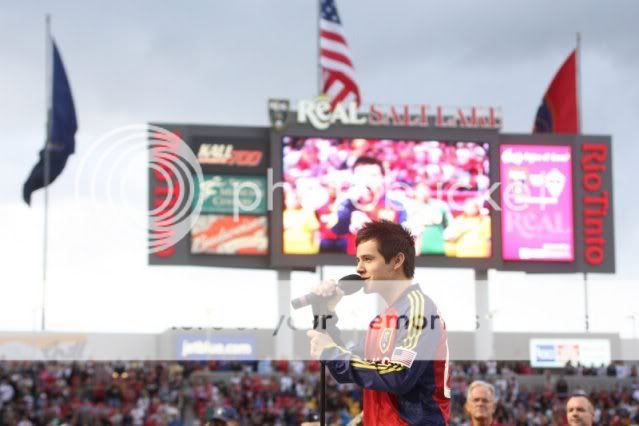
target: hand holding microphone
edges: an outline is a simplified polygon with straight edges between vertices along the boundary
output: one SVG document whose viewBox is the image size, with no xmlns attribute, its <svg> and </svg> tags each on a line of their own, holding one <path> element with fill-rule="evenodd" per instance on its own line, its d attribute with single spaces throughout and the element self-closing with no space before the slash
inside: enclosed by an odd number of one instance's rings
<svg viewBox="0 0 639 426">
<path fill-rule="evenodd" d="M 312 292 L 291 301 L 293 309 L 298 309 L 319 302 L 325 302 L 329 311 L 334 311 L 337 304 L 343 296 L 352 294 L 360 290 L 363 285 L 363 279 L 357 274 L 352 274 L 341 278 L 337 283 L 335 280 L 329 280 L 314 288 Z"/>
<path fill-rule="evenodd" d="M 337 305 L 344 295 L 344 290 L 340 288 L 335 280 L 331 279 L 310 290 L 314 294 L 318 296 L 326 302 L 326 309 L 330 312 L 334 312 Z"/>
</svg>

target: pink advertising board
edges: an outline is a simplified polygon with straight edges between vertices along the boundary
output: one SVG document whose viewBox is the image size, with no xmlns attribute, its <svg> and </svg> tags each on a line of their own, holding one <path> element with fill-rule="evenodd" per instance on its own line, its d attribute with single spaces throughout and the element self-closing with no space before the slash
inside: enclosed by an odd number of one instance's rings
<svg viewBox="0 0 639 426">
<path fill-rule="evenodd" d="M 573 192 L 572 169 L 572 151 L 570 146 L 550 145 L 500 145 L 502 255 L 504 260 L 519 261 L 546 261 L 569 262 L 574 261 Z"/>
</svg>

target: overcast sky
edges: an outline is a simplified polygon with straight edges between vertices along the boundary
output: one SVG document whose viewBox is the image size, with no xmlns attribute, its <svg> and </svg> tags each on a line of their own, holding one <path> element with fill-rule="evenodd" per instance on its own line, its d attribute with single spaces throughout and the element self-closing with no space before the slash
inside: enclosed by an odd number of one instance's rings
<svg viewBox="0 0 639 426">
<path fill-rule="evenodd" d="M 268 1 L 191 1 L 186 3 L 147 1 L 116 1 L 101 5 L 83 1 L 6 3 L 0 11 L 0 50 L 2 54 L 0 121 L 5 149 L 0 157 L 0 255 L 1 263 L 0 330 L 39 330 L 42 277 L 43 191 L 36 192 L 31 209 L 21 201 L 21 188 L 43 144 L 45 115 L 44 15 L 52 13 L 53 31 L 71 82 L 80 126 L 76 140 L 76 153 L 50 191 L 47 299 L 47 329 L 66 331 L 132 331 L 159 332 L 173 325 L 266 325 L 277 318 L 275 273 L 189 268 L 151 268 L 146 265 L 146 157 L 143 140 L 133 141 L 128 155 L 101 162 L 109 142 L 99 139 L 114 128 L 149 122 L 175 122 L 267 126 L 266 100 L 271 97 L 305 99 L 317 93 L 317 9 L 314 1 L 276 0 Z M 621 332 L 626 338 L 631 335 L 639 298 L 636 242 L 639 238 L 636 166 L 639 150 L 636 138 L 639 109 L 639 26 L 637 1 L 483 1 L 432 2 L 414 1 L 340 0 L 337 5 L 344 24 L 364 101 L 390 104 L 497 105 L 504 111 L 504 132 L 529 133 L 538 104 L 554 73 L 574 46 L 576 31 L 582 34 L 582 96 L 584 133 L 613 136 L 617 275 L 594 277 L 589 289 L 592 330 Z M 562 331 L 583 331 L 584 295 L 580 276 L 554 277 L 492 274 L 491 301 L 496 330 L 556 330 L 559 317 Z M 452 330 L 470 330 L 474 325 L 473 277 L 470 271 L 419 270 L 416 277 L 439 302 Z M 293 293 L 304 291 L 315 279 L 309 274 L 297 274 Z M 241 307 L 247 293 L 264 305 L 261 309 Z M 329 268 L 326 275 L 337 275 L 348 270 Z M 93 190 L 86 183 L 95 178 Z"/>
</svg>

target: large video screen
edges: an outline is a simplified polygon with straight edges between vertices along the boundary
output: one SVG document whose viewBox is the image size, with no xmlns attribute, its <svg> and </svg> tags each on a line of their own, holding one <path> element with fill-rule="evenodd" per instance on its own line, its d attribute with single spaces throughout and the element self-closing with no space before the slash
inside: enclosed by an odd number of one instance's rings
<svg viewBox="0 0 639 426">
<path fill-rule="evenodd" d="M 463 258 L 489 258 L 491 254 L 491 227 L 489 191 L 491 184 L 489 174 L 489 145 L 484 142 L 428 140 L 402 140 L 347 138 L 333 139 L 286 136 L 282 138 L 284 194 L 283 219 L 283 253 L 293 255 L 311 255 L 325 253 L 355 254 L 355 235 L 367 221 L 384 219 L 399 223 L 408 228 L 416 238 L 416 254 L 423 256 L 441 256 Z"/>
</svg>

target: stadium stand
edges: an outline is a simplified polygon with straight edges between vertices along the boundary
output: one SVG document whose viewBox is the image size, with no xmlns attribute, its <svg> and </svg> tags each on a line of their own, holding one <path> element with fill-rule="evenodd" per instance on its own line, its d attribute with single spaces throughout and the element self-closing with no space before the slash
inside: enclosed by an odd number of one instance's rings
<svg viewBox="0 0 639 426">
<path fill-rule="evenodd" d="M 319 366 L 317 362 L 285 361 L 226 362 L 63 362 L 4 361 L 0 363 L 0 424 L 36 425 L 95 424 L 169 426 L 206 424 L 220 407 L 232 407 L 238 412 L 241 425 L 298 425 L 316 414 L 318 407 L 319 383 Z M 567 365 L 564 369 L 540 370 L 531 368 L 527 362 L 457 362 L 451 364 L 451 377 L 453 406 L 451 425 L 465 425 L 469 421 L 463 410 L 467 386 L 475 379 L 487 380 L 495 385 L 497 402 L 495 421 L 510 425 L 565 425 L 565 400 L 573 392 L 584 389 L 594 403 L 596 424 L 623 425 L 639 423 L 639 386 L 637 365 L 619 362 L 597 368 Z M 338 385 L 329 377 L 327 381 L 327 422 L 332 425 L 347 425 L 361 410 L 361 392 L 356 386 Z"/>
</svg>

